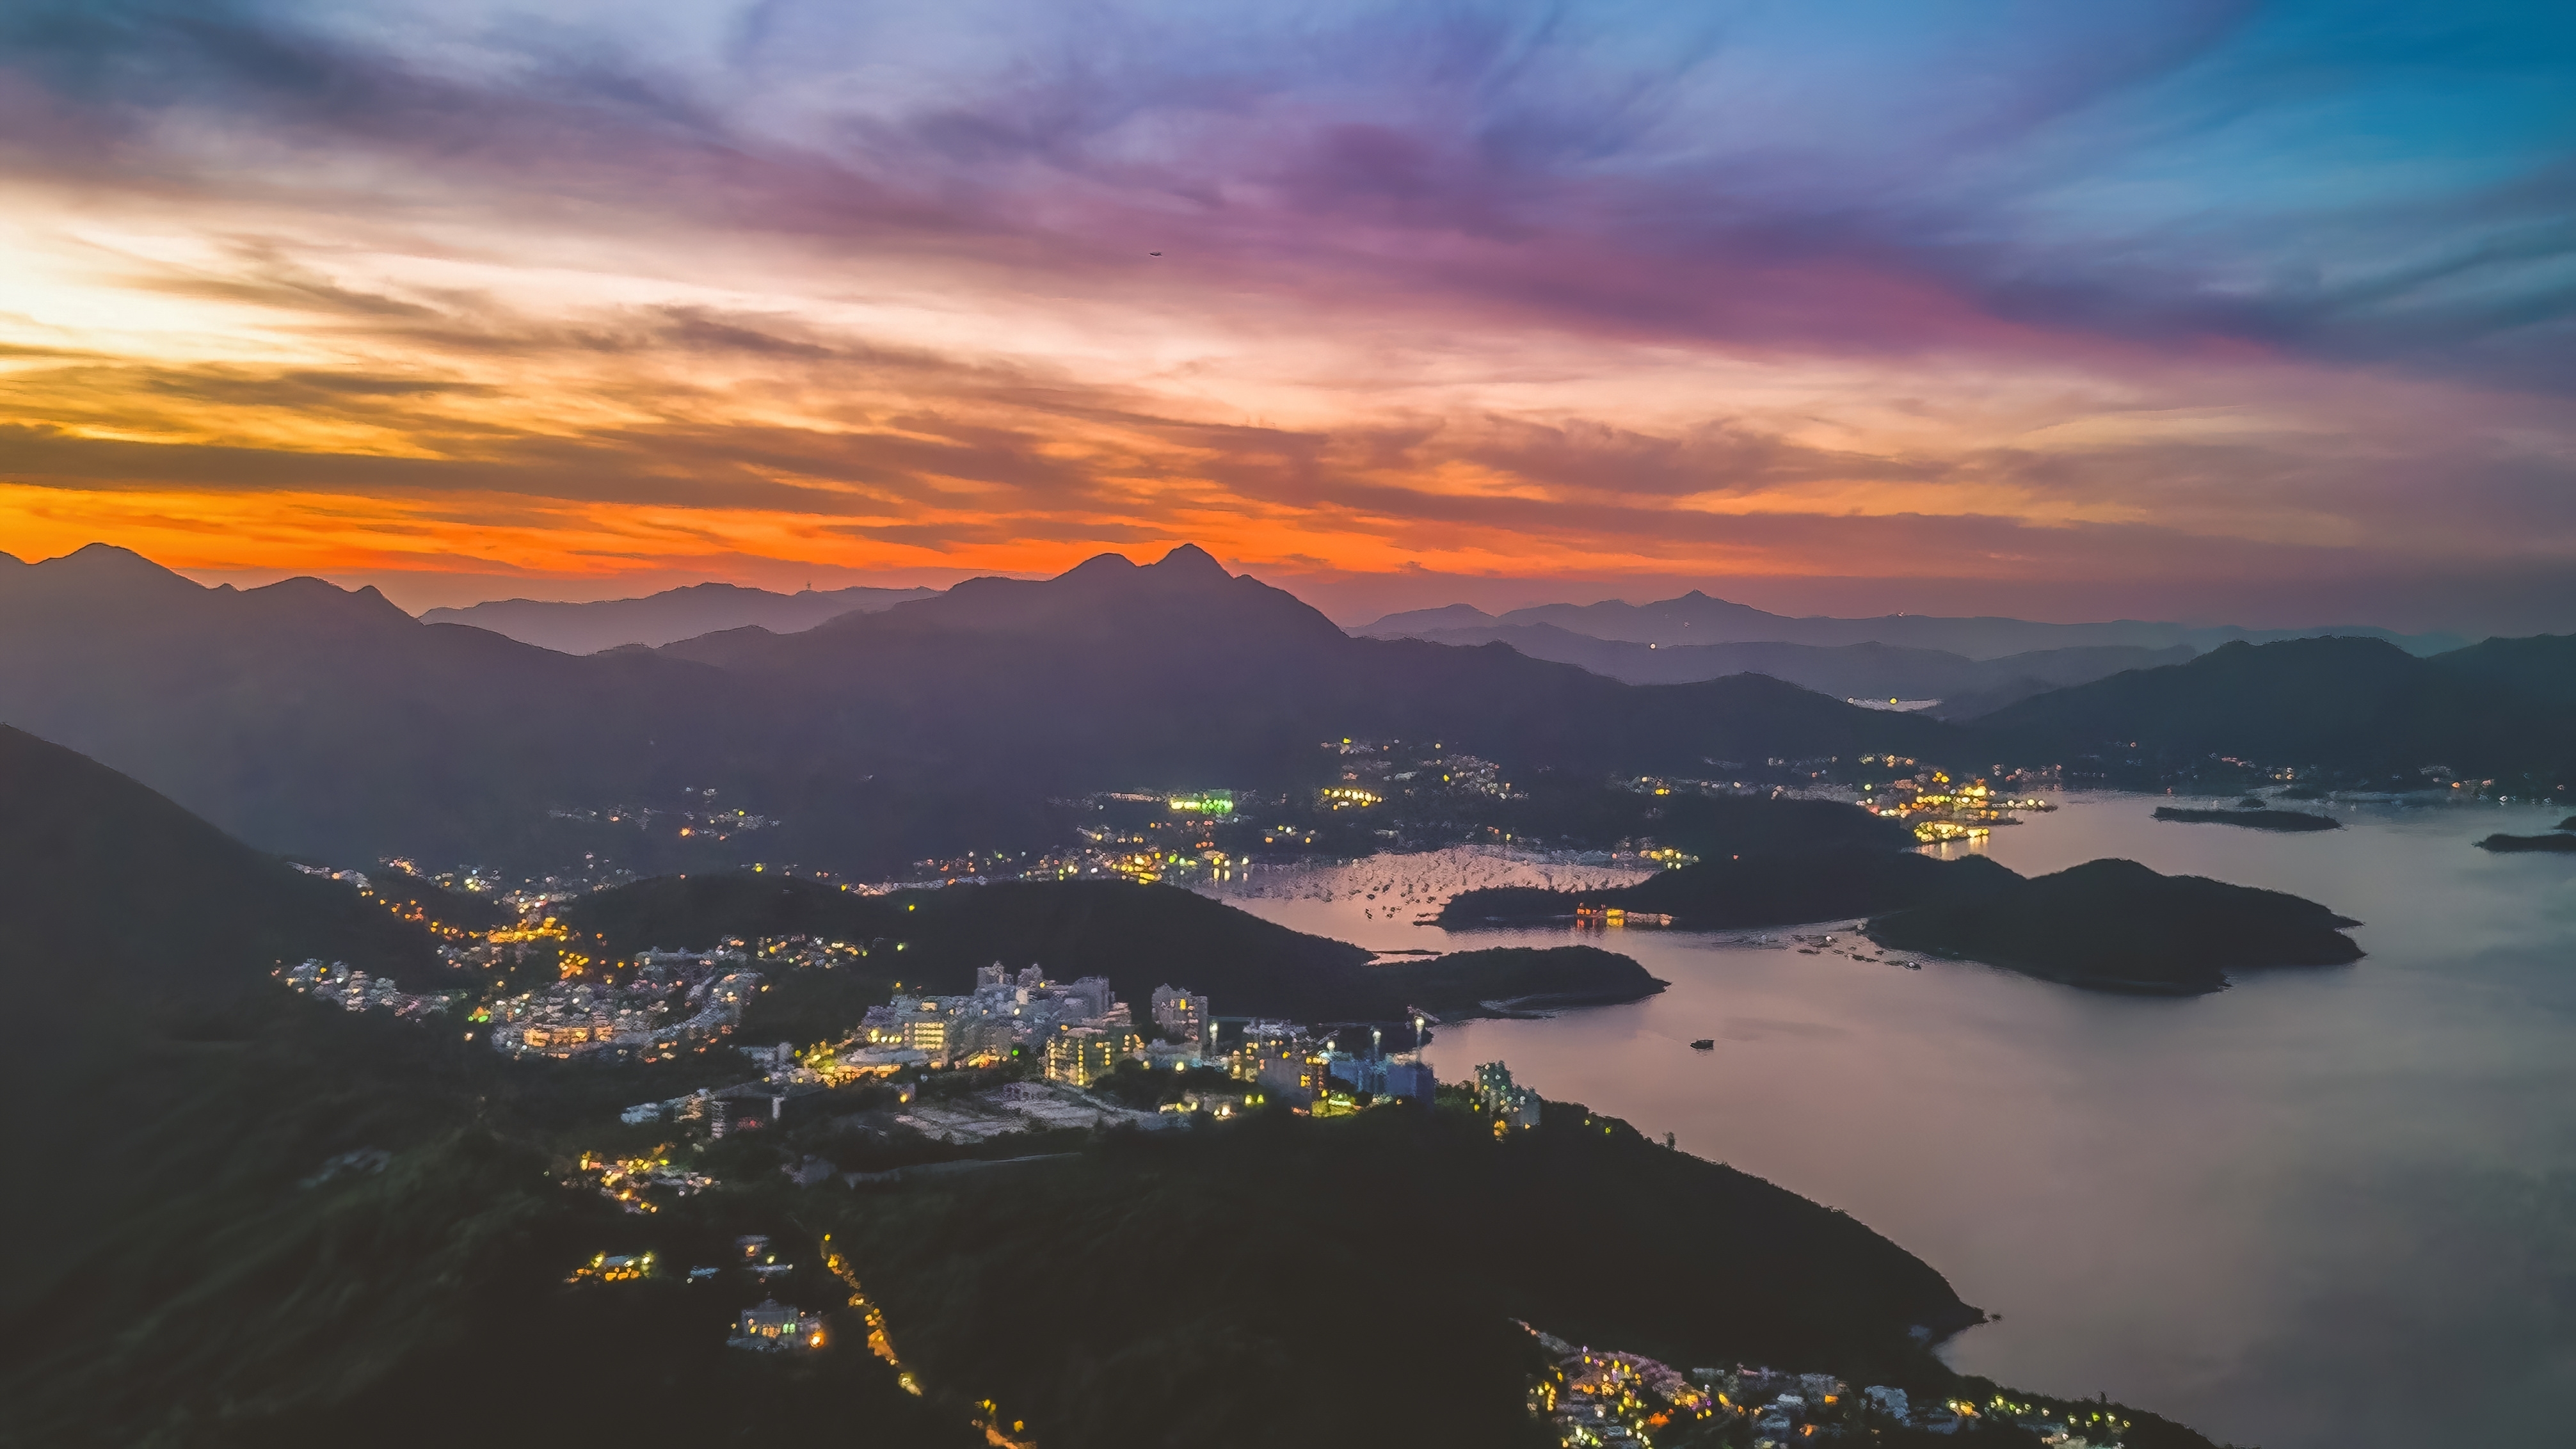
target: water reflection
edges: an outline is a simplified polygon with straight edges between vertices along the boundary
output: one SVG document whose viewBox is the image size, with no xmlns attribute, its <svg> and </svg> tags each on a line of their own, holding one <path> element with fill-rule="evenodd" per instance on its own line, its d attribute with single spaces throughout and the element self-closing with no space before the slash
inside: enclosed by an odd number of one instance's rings
<svg viewBox="0 0 2576 1449">
<path fill-rule="evenodd" d="M 1673 985 L 1650 1002 L 1531 1020 L 1443 1028 L 1428 1053 L 1446 1079 L 1497 1057 L 1551 1097 L 1577 1099 L 1853 1214 L 1932 1263 L 1971 1301 L 2003 1316 L 1952 1344 L 1959 1367 L 2046 1392 L 2110 1394 L 2181 1418 L 2219 1438 L 2272 1447 L 2562 1441 L 2560 1395 L 2576 1387 L 2576 861 L 2471 850 L 2480 834 L 2547 829 L 2566 809 L 2333 807 L 2347 829 L 2293 836 L 2151 820 L 2152 799 L 2076 800 L 1980 842 L 2000 862 L 2034 874 L 2106 855 L 2304 895 L 2363 921 L 2357 966 L 2252 973 L 2218 996 L 2182 1000 L 2094 995 L 1967 963 L 1854 960 L 1849 936 L 1812 956 L 1781 942 L 1632 928 L 1608 939 Z M 1462 883 L 1573 883 L 1565 867 L 1446 853 L 1252 878 L 1226 896 L 1281 923 L 1386 950 L 1565 939 L 1564 929 L 1451 934 L 1413 921 Z"/>
</svg>

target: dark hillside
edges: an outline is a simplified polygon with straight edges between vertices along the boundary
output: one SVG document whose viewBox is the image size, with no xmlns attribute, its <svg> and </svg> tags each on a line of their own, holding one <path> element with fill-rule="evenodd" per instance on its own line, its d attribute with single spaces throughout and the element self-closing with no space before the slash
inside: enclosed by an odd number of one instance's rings
<svg viewBox="0 0 2576 1449">
<path fill-rule="evenodd" d="M 1960 738 L 1938 722 L 1866 711 L 1759 676 L 1641 689 L 1495 646 L 1473 649 L 1348 637 L 1308 606 L 1187 548 L 1148 568 L 1106 555 L 1051 581 L 972 580 L 944 594 L 782 635 L 746 628 L 669 645 L 572 658 L 469 627 L 418 623 L 376 595 L 302 578 L 250 591 L 200 587 L 126 552 L 99 548 L 0 573 L 0 718 L 103 760 L 257 845 L 362 867 L 383 855 L 556 866 L 599 853 L 646 870 L 702 870 L 769 860 L 875 875 L 965 849 L 1031 849 L 1062 833 L 1043 801 L 1100 789 L 1225 786 L 1301 789 L 1324 774 L 1319 743 L 1349 737 L 1445 742 L 1524 772 L 1706 774 L 1711 761 L 1896 752 L 1936 757 Z M 609 828 L 609 814 L 675 810 L 682 791 L 773 822 L 717 848 L 701 834 Z"/>
<path fill-rule="evenodd" d="M 1516 1408 L 1515 1372 L 1529 1343 L 1507 1321 L 1515 1316 L 1581 1343 L 1617 1344 L 1677 1364 L 1826 1363 L 1855 1378 L 1920 1362 L 1907 1330 L 1921 1324 L 1942 1335 L 1977 1319 L 1933 1270 L 1849 1218 L 1729 1168 L 1668 1150 L 1576 1104 L 1547 1102 L 1539 1129 L 1500 1140 L 1466 1109 L 1376 1112 L 1338 1121 L 1260 1120 L 1228 1133 L 1154 1134 L 1072 1160 L 1014 1168 L 1008 1192 L 960 1178 L 859 1197 L 833 1228 L 927 1372 L 982 1385 L 1063 1449 L 1134 1442 L 1138 1423 L 1168 1426 L 1172 1443 L 1313 1444 L 1358 1417 L 1398 1442 L 1497 1445 L 1548 1442 Z M 1090 1304 L 1078 1334 L 1046 1314 L 993 1314 L 982 1305 L 1022 1299 Z M 1354 1313 L 1393 1325 L 1403 1371 L 1389 1372 L 1386 1330 L 1352 1331 Z M 1653 1263 L 1651 1275 L 1606 1268 L 1605 1253 Z"/>
<path fill-rule="evenodd" d="M 1872 919 L 1866 932 L 1882 945 L 1977 960 L 2071 983 L 2110 989 L 2185 994 L 2222 989 L 2229 970 L 2257 967 L 2348 964 L 2363 954 L 2340 930 L 2357 923 L 2300 897 L 2192 876 L 2164 876 L 2130 860 L 2102 859 L 1970 897 L 1939 900 Z"/>
<path fill-rule="evenodd" d="M 1852 846 L 1711 860 L 1664 872 L 1631 886 L 1599 891 L 1561 892 L 1529 888 L 1498 888 L 1460 893 L 1445 905 L 1439 920 L 1449 928 L 1510 924 L 1570 917 L 1578 905 L 1612 906 L 1627 910 L 1672 915 L 1674 926 L 1690 929 L 1742 929 L 1844 919 L 1945 899 L 1983 894 L 2019 877 L 1983 856 L 1946 862 L 1915 853 Z"/>
<path fill-rule="evenodd" d="M 2222 754 L 2420 782 L 2419 767 L 2441 763 L 2466 776 L 2565 775 L 2576 770 L 2576 708 L 2540 703 L 2375 639 L 2324 638 L 2259 645 L 2231 643 L 2185 665 L 2127 673 L 2030 698 L 1972 722 L 2000 758 L 2064 757 L 2103 750 L 2189 761 Z"/>
<path fill-rule="evenodd" d="M 435 1444 L 490 1440 L 499 1420 L 513 1442 L 579 1442 L 594 1436 L 597 1395 L 638 1401 L 686 1378 L 694 1388 L 620 1439 L 677 1446 L 749 1431 L 808 1438 L 855 1411 L 885 1424 L 892 1443 L 966 1444 L 955 1414 L 929 1411 L 862 1354 L 783 1373 L 727 1353 L 710 1333 L 729 1305 L 600 1297 L 562 1287 L 563 1272 L 624 1230 L 604 1200 L 563 1190 L 527 1134 L 547 1095 L 520 1072 L 436 1024 L 346 1013 L 268 982 L 276 957 L 337 956 L 384 971 L 428 961 L 427 938 L 345 884 L 292 871 L 107 768 L 13 729 L 0 728 L 0 973 L 24 1021 L 0 1067 L 12 1101 L 10 1227 L 0 1252 L 0 1442 L 43 1446 Z M 332 1167 L 358 1149 L 381 1150 L 381 1166 Z M 560 1393 L 557 1374 L 577 1375 L 585 1393 Z"/>
<path fill-rule="evenodd" d="M 937 994 L 968 991 L 976 968 L 999 961 L 1013 970 L 1039 964 L 1058 980 L 1106 975 L 1118 997 L 1141 1009 L 1157 986 L 1173 983 L 1207 995 L 1224 1015 L 1276 1016 L 1300 1020 L 1397 1020 L 1416 1007 L 1442 1015 L 1472 1011 L 1485 1000 L 1544 996 L 1556 1005 L 1634 1000 L 1662 989 L 1634 960 L 1589 947 L 1471 951 L 1424 961 L 1374 966 L 1361 948 L 1292 931 L 1217 901 L 1175 887 L 1114 882 L 1003 882 L 870 897 L 794 879 L 737 874 L 717 877 L 663 878 L 594 894 L 567 910 L 565 922 L 616 958 L 653 945 L 705 948 L 725 939 L 798 934 L 891 948 L 874 975 Z"/>
<path fill-rule="evenodd" d="M 304 874 L 243 844 L 157 794 L 96 762 L 13 728 L 0 725 L 0 918 L 9 934 L 5 986 L 15 1000 L 110 994 L 134 1004 L 156 999 L 215 1000 L 263 981 L 272 964 L 313 956 L 346 958 L 400 974 L 425 973 L 435 962 L 426 939 L 361 898 L 354 886 Z"/>
<path fill-rule="evenodd" d="M 2434 656 L 2430 662 L 2448 674 L 2491 690 L 2512 693 L 2543 704 L 2576 708 L 2576 634 L 2492 638 L 2475 645 Z"/>
</svg>

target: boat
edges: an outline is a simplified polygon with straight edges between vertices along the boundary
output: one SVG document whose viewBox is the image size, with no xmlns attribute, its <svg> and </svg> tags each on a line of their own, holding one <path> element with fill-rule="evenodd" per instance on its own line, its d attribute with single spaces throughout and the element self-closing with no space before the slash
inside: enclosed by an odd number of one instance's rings
<svg viewBox="0 0 2576 1449">
<path fill-rule="evenodd" d="M 1691 1049 L 1699 1051 L 1706 1051 L 1713 1050 L 1714 1044 L 1713 1039 L 1699 1039 L 1690 1043 Z"/>
</svg>

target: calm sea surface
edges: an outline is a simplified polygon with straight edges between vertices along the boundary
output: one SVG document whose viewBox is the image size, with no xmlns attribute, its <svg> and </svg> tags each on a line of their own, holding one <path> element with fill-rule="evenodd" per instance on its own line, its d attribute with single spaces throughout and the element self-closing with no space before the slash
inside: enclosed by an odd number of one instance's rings
<svg viewBox="0 0 2576 1449">
<path fill-rule="evenodd" d="M 2448 1443 L 2575 1443 L 2576 1363 L 2576 859 L 2482 853 L 2474 838 L 2547 829 L 2568 808 L 2332 806 L 2347 829 L 2294 836 L 2151 820 L 2151 799 L 2098 796 L 1994 833 L 1988 853 L 2029 875 L 2104 856 L 2305 895 L 2364 922 L 2356 966 L 2249 973 L 2230 991 L 2186 1001 L 2096 995 L 1971 964 L 1931 962 L 1917 970 L 1721 936 L 1652 930 L 1447 933 L 1412 921 L 1464 884 L 1622 879 L 1614 871 L 1528 864 L 1462 851 L 1258 873 L 1212 890 L 1273 921 L 1386 950 L 1592 939 L 1630 953 L 1672 986 L 1643 1004 L 1441 1028 L 1427 1054 L 1446 1081 L 1496 1058 L 1550 1098 L 1577 1100 L 1854 1215 L 1944 1272 L 1963 1298 L 2001 1317 L 1949 1345 L 1957 1367 L 2045 1393 L 2107 1393 L 2227 1440 L 2284 1449 Z"/>
</svg>

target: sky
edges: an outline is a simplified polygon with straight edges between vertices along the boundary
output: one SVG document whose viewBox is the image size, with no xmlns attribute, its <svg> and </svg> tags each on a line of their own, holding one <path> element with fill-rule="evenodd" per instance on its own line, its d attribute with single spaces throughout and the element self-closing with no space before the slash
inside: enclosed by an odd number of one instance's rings
<svg viewBox="0 0 2576 1449">
<path fill-rule="evenodd" d="M 2576 617 L 2576 7 L 2536 4 L 1470 3 L 1206 5 L 1127 0 L 751 0 L 18 0 L 0 9 L 0 549 L 33 560 L 104 539 L 212 582 L 314 573 L 424 607 L 493 597 L 612 598 L 710 578 L 785 588 L 1052 572 L 1109 549 L 1142 559 L 1187 540 L 1351 619 L 1401 607 L 1711 593 L 1794 613 L 1953 612 L 2564 633 Z"/>
</svg>

